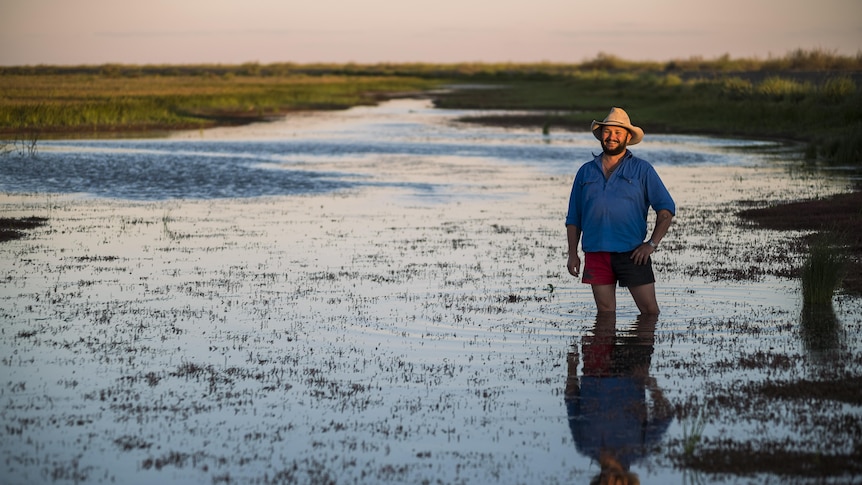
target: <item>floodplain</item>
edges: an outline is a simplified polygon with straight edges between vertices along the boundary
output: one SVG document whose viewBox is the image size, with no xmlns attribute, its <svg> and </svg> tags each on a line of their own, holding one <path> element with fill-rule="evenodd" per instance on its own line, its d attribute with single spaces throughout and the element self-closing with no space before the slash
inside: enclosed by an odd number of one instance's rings
<svg viewBox="0 0 862 485">
<path fill-rule="evenodd" d="M 601 432 L 597 415 L 574 401 L 601 394 L 603 378 L 625 380 L 640 413 L 615 422 L 607 442 L 625 442 L 620 458 L 642 483 L 849 483 L 861 477 L 862 299 L 840 292 L 828 307 L 806 307 L 795 273 L 805 256 L 800 232 L 766 230 L 737 216 L 744 209 L 849 192 L 855 185 L 844 170 L 812 171 L 797 151 L 779 142 L 651 133 L 632 151 L 653 162 L 678 203 L 678 215 L 655 258 L 661 314 L 655 322 L 643 322 L 623 293 L 613 322 L 597 318 L 589 289 L 566 274 L 563 218 L 573 173 L 599 146 L 588 132 L 486 126 L 458 121 L 479 112 L 435 109 L 428 99 L 402 99 L 343 111 L 299 113 L 268 123 L 182 132 L 163 139 L 41 141 L 36 156 L 0 156 L 2 211 L 10 217 L 44 217 L 47 222 L 0 246 L 2 467 L 8 483 L 587 483 L 600 472 L 596 448 L 583 431 Z"/>
</svg>

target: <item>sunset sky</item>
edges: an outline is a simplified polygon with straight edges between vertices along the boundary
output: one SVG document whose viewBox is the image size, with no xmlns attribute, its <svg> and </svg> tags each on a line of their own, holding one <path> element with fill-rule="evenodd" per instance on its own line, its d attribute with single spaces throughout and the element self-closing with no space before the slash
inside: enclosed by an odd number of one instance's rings
<svg viewBox="0 0 862 485">
<path fill-rule="evenodd" d="M 0 0 L 0 65 L 68 65 L 114 63 L 133 64 L 319 62 L 418 62 L 439 63 L 464 62 L 582 62 L 602 52 L 630 60 L 662 61 L 700 56 L 709 59 L 728 54 L 734 57 L 780 57 L 797 48 L 814 49 L 854 56 L 862 51 L 862 0 L 725 0 L 710 2 L 686 0 L 433 0 Z"/>
</svg>

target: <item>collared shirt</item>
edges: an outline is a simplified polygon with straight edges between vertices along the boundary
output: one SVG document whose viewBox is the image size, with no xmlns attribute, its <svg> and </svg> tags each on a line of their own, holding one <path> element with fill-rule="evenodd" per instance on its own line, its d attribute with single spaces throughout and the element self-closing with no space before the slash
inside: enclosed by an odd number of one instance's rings
<svg viewBox="0 0 862 485">
<path fill-rule="evenodd" d="M 623 252 L 633 250 L 645 240 L 647 232 L 647 213 L 651 206 L 655 211 L 667 210 L 675 215 L 675 203 L 652 165 L 627 151 L 610 177 L 605 179 L 600 155 L 583 165 L 578 171 L 572 187 L 565 225 L 575 225 L 582 230 L 582 251 L 587 252 Z"/>
</svg>

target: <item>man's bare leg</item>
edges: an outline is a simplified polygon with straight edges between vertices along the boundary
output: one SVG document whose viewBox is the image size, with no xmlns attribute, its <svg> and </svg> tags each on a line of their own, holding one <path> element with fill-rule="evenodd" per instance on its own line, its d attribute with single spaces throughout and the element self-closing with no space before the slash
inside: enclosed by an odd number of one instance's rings
<svg viewBox="0 0 862 485">
<path fill-rule="evenodd" d="M 612 284 L 610 285 L 592 285 L 592 289 L 598 312 L 615 312 L 616 308 L 616 299 L 615 294 L 616 286 Z"/>
<path fill-rule="evenodd" d="M 654 315 L 659 314 L 659 308 L 657 302 L 654 283 L 651 283 L 628 288 L 641 314 Z"/>
</svg>

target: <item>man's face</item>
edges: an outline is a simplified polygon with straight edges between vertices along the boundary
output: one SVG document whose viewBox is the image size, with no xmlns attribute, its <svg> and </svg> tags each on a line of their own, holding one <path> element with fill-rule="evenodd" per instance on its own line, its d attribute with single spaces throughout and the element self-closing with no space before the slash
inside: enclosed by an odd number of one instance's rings
<svg viewBox="0 0 862 485">
<path fill-rule="evenodd" d="M 601 143 L 604 153 L 614 156 L 624 153 L 631 135 L 627 129 L 621 127 L 611 126 L 603 126 L 601 133 Z"/>
</svg>

